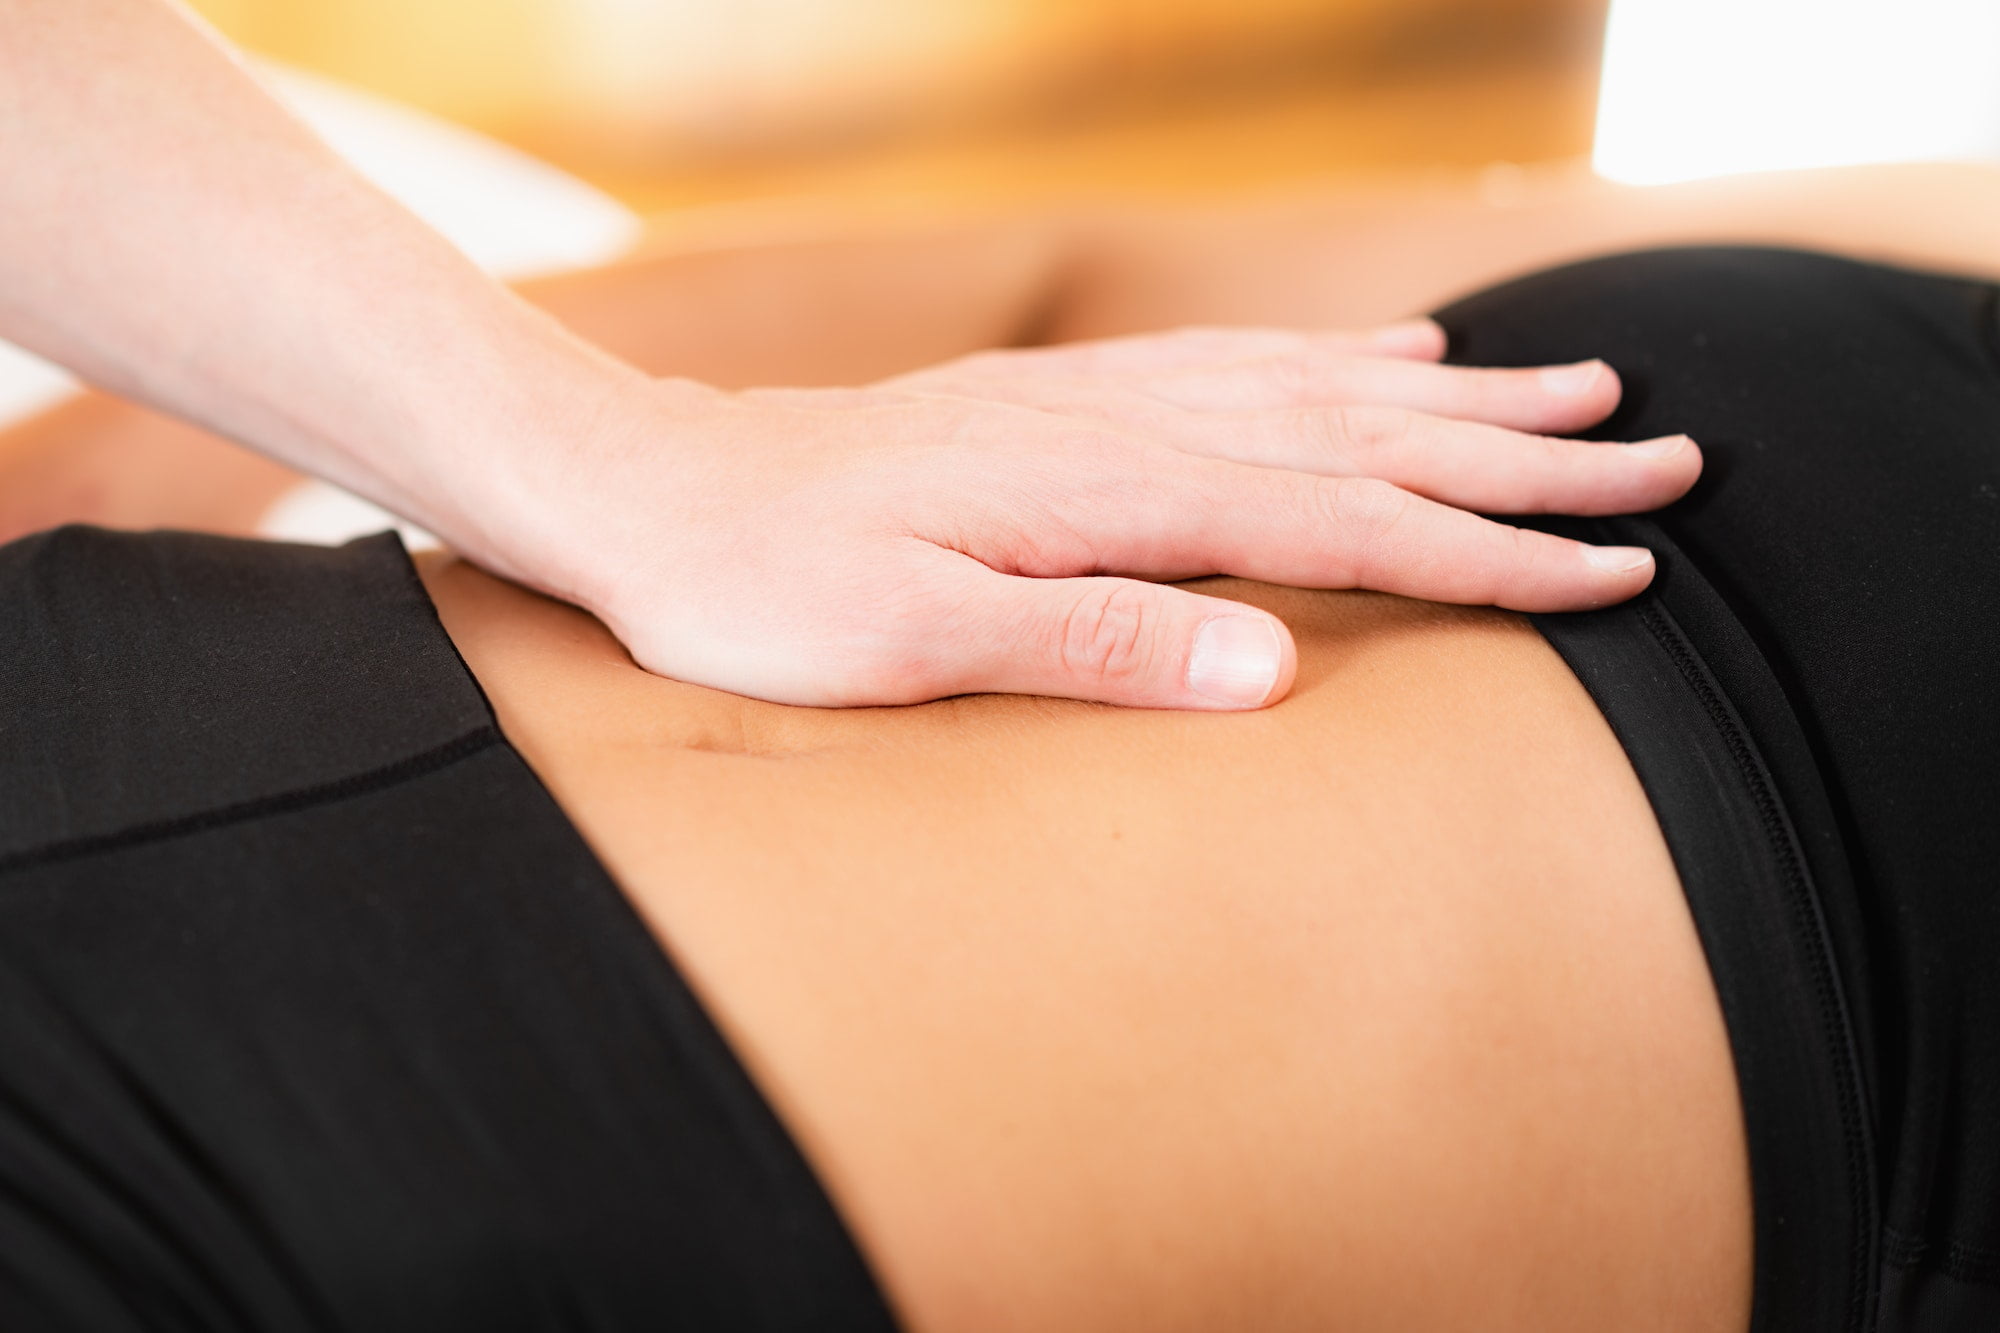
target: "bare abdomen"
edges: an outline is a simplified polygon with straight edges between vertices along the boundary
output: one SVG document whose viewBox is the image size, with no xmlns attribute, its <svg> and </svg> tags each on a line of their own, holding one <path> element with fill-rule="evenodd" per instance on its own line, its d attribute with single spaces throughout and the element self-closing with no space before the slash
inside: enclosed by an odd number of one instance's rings
<svg viewBox="0 0 2000 1333">
<path fill-rule="evenodd" d="M 499 708 L 503 723 L 689 976 L 825 1180 L 908 1325 L 921 1333 L 1000 1329 L 1739 1330 L 1748 1325 L 1751 1205 L 1734 1079 L 1720 1013 L 1673 868 L 1639 784 L 1604 721 L 1555 653 L 1518 617 L 1356 593 L 1304 593 L 1218 580 L 1206 590 L 1272 608 L 1298 636 L 1301 672 L 1291 699 L 1254 716 L 1146 713 L 1026 698 L 976 697 L 905 709 L 826 712 L 767 705 L 646 676 L 589 620 L 453 564 L 425 571 L 448 628 Z"/>
</svg>

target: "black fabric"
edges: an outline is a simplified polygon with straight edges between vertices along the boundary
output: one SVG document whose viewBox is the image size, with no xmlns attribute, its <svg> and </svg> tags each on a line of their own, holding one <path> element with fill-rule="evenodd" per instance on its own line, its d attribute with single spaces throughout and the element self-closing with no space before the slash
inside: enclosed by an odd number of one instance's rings
<svg viewBox="0 0 2000 1333">
<path fill-rule="evenodd" d="M 1467 299 L 1442 313 L 1455 361 L 1524 366 L 1603 356 L 1622 373 L 1626 401 L 1598 435 L 1633 439 L 1686 430 L 1704 445 L 1708 469 L 1690 496 L 1654 516 L 1529 522 L 1586 539 L 1651 546 L 1661 557 L 1655 588 L 1626 606 L 1535 621 L 1594 694 L 1646 785 L 1686 887 L 1730 1028 L 1752 1155 L 1757 1254 L 1756 1327 L 1764 1333 L 1845 1330 L 1921 1333 L 2000 1329 L 2000 357 L 1994 286 L 1784 251 L 1708 248 L 1616 257 L 1541 274 Z"/>
<path fill-rule="evenodd" d="M 0 548 L 0 1321 L 5 1330 L 258 1330 L 890 1330 L 893 1322 L 865 1266 L 804 1160 L 660 949 L 538 781 L 504 741 L 393 536 L 328 550 L 65 529 Z"/>
<path fill-rule="evenodd" d="M 331 552 L 65 530 L 0 549 L 0 1326 L 10 1330 L 888 1329 L 890 1314 L 809 1168 L 641 923 L 493 723 L 392 538 Z M 1524 365 L 1606 355 L 1628 387 L 1607 435 L 1696 434 L 1710 467 L 1692 496 L 1656 516 L 1536 524 L 1660 552 L 1656 588 L 1627 606 L 1536 622 L 1596 696 L 1646 784 L 1689 895 L 1729 1026 L 1753 1158 L 1759 1333 L 2000 1329 L 2000 364 L 1992 287 L 1783 252 L 1714 249 L 1622 257 L 1538 275 L 1444 311 L 1457 360 Z"/>
<path fill-rule="evenodd" d="M 437 687 L 463 675 L 448 639 L 412 631 L 431 618 L 427 595 L 396 560 L 314 548 L 294 548 L 270 559 L 245 558 L 242 545 L 164 533 L 143 544 L 67 529 L 20 542 L 0 562 L 0 748 L 0 866 L 63 843 L 95 839 L 226 806 L 248 793 L 287 792 L 381 768 L 480 730 L 491 721 L 477 689 Z M 219 607 L 230 610 L 226 625 L 208 622 Z M 369 632 L 384 623 L 401 628 L 394 636 Z"/>
</svg>

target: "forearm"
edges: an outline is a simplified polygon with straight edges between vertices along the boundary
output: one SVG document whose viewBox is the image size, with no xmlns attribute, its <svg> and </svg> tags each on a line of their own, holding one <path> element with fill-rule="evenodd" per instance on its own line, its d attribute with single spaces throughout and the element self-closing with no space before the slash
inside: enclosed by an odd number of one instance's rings
<svg viewBox="0 0 2000 1333">
<path fill-rule="evenodd" d="M 1512 273 L 1622 247 L 1738 239 L 1815 246 L 1903 262 L 2000 274 L 2000 170 L 1976 166 L 1857 168 L 1646 190 L 1613 187 L 1576 174 L 1532 180 L 1518 198 L 1498 203 L 1467 187 L 1326 192 L 1310 197 L 1177 210 L 1141 207 L 1053 210 L 1010 217 L 818 224 L 798 235 L 692 240 L 661 235 L 624 262 L 525 284 L 520 291 L 585 339 L 646 370 L 727 385 L 862 383 L 986 347 L 1230 320 L 1295 325 L 1363 324 L 1425 308 Z M 69 472 L 95 471 L 89 484 L 57 487 L 75 516 L 119 523 L 159 501 L 152 477 L 170 468 L 174 448 L 193 450 L 191 432 L 128 410 L 122 431 L 108 430 L 102 403 L 86 433 L 110 449 L 116 436 L 143 443 L 159 467 L 135 469 L 132 456 L 98 468 L 89 449 L 73 450 Z M 9 478 L 53 477 L 53 452 L 76 432 L 66 417 L 9 434 L 0 458 Z M 217 519 L 204 507 L 153 520 L 213 527 Z M 245 465 L 244 485 L 276 491 L 275 473 Z M 31 517 L 49 509 L 10 484 L 14 508 Z M 200 466 L 214 472 L 226 456 L 202 446 Z"/>
<path fill-rule="evenodd" d="M 623 370 L 484 277 L 450 246 L 362 180 L 272 102 L 216 41 L 159 0 L 0 0 L 10 36 L 0 52 L 0 260 L 0 332 L 117 393 L 201 424 L 435 522 L 434 496 L 455 489 L 439 482 L 497 468 L 524 432 L 583 417 Z"/>
<path fill-rule="evenodd" d="M 624 261 L 522 284 L 518 291 L 582 338 L 653 374 L 684 376 L 723 386 L 863 383 L 973 351 L 1030 339 L 1054 290 L 1068 232 L 1057 218 L 983 219 L 819 227 L 803 237 L 698 244 L 657 238 Z M 0 433 L 0 540 L 64 521 L 248 533 L 296 475 L 191 426 L 125 400 L 91 393 Z"/>
</svg>

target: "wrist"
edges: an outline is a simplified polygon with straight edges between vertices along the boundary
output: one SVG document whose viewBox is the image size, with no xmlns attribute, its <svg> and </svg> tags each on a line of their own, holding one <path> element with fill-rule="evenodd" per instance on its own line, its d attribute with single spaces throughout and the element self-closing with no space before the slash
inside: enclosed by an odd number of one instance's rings
<svg viewBox="0 0 2000 1333">
<path fill-rule="evenodd" d="M 419 429 L 421 472 L 407 487 L 409 498 L 400 509 L 475 562 L 503 577 L 594 611 L 601 610 L 620 571 L 607 567 L 606 551 L 642 549 L 642 535 L 621 533 L 641 517 L 655 526 L 688 500 L 687 494 L 644 497 L 650 503 L 632 504 L 630 476 L 660 477 L 666 472 L 657 456 L 643 469 L 628 466 L 635 452 L 669 450 L 672 420 L 696 416 L 722 395 L 693 381 L 654 379 L 552 325 L 552 334 L 512 353 L 477 402 L 457 411 L 448 406 Z"/>
</svg>

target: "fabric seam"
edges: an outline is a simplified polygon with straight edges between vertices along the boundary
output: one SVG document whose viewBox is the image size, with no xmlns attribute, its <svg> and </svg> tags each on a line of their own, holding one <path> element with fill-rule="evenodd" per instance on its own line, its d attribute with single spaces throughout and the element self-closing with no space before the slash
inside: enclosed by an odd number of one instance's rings
<svg viewBox="0 0 2000 1333">
<path fill-rule="evenodd" d="M 417 754 L 354 775 L 178 817 L 138 824 L 115 832 L 62 840 L 0 858 L 0 875 L 208 831 L 267 816 L 289 813 L 374 792 L 443 769 L 501 743 L 498 729 L 488 724 Z"/>
<path fill-rule="evenodd" d="M 1656 604 L 1649 600 L 1636 608 L 1638 618 L 1671 659 L 1723 741 L 1756 806 L 1767 844 L 1777 859 L 1794 916 L 1809 921 L 1817 947 L 1809 951 L 1809 965 L 1821 1020 L 1836 1067 L 1849 1200 L 1855 1219 L 1850 1249 L 1849 1327 L 1857 1329 L 1865 1326 L 1870 1258 L 1867 1230 L 1871 1209 L 1860 1144 L 1864 1133 L 1857 1089 L 1859 1074 L 1849 1043 L 1822 923 L 1812 898 L 1809 877 L 1792 840 L 1779 800 L 1766 780 L 1749 741 L 1725 707 L 1694 652 Z"/>
<path fill-rule="evenodd" d="M 1986 1286 L 2000 1286 L 2000 1251 L 1960 1241 L 1935 1242 L 1925 1237 L 1911 1236 L 1891 1228 L 1885 1228 L 1885 1261 L 1903 1269 L 1930 1268 L 1958 1280 Z"/>
<path fill-rule="evenodd" d="M 574 839 L 595 872 L 594 886 L 606 908 L 625 922 L 628 944 L 646 959 L 646 970 L 658 972 L 678 1045 L 701 1065 L 707 1088 L 733 1105 L 732 1131 L 765 1180 L 779 1194 L 801 1189 L 821 1202 L 867 1282 L 872 1295 L 895 1327 L 901 1327 L 880 1274 L 856 1237 L 853 1226 L 792 1129 L 680 969 L 666 939 L 656 933 L 532 764 L 506 737 L 490 697 L 447 627 L 411 552 L 398 533 L 392 530 L 362 540 L 391 539 L 401 563 L 406 592 L 422 607 L 434 632 L 454 659 L 466 686 L 475 694 L 490 721 L 493 740 L 512 757 Z M 821 1299 L 817 1293 L 807 1298 L 809 1307 Z"/>
</svg>

